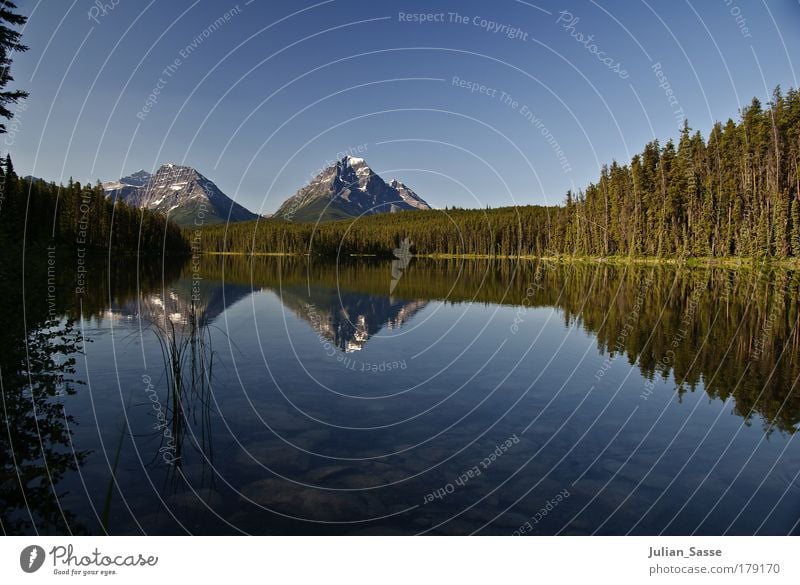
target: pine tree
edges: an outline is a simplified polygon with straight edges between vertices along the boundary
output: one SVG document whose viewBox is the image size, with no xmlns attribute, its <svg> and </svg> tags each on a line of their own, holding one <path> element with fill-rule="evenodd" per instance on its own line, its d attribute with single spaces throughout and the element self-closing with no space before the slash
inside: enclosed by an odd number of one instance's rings
<svg viewBox="0 0 800 585">
<path fill-rule="evenodd" d="M 784 193 L 784 196 L 777 201 L 774 209 L 772 222 L 773 228 L 773 243 L 774 255 L 778 258 L 785 258 L 789 252 L 789 243 L 787 239 L 788 233 L 787 233 L 789 218 L 789 200 L 788 193 Z"/>
<path fill-rule="evenodd" d="M 791 249 L 792 255 L 796 258 L 800 257 L 800 202 L 797 195 L 792 199 L 791 208 Z"/>
<path fill-rule="evenodd" d="M 29 48 L 21 43 L 21 34 L 8 26 L 23 26 L 28 18 L 14 12 L 17 8 L 15 4 L 8 0 L 0 0 L 0 91 L 0 118 L 11 119 L 14 113 L 9 109 L 9 105 L 27 97 L 28 93 L 21 90 L 4 91 L 5 87 L 13 80 L 9 69 L 12 63 L 12 55 L 16 52 L 24 52 Z M 0 134 L 7 132 L 4 124 L 0 124 Z"/>
<path fill-rule="evenodd" d="M 757 234 L 757 241 L 756 256 L 760 258 L 767 258 L 771 256 L 771 246 L 769 214 L 762 210 L 759 215 Z"/>
</svg>

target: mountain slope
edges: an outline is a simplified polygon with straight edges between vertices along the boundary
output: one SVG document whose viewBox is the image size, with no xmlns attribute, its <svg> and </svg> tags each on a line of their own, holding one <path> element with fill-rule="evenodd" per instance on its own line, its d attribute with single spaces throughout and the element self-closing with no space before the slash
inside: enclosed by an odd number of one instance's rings
<svg viewBox="0 0 800 585">
<path fill-rule="evenodd" d="M 167 163 L 161 166 L 153 176 L 142 170 L 116 181 L 103 184 L 103 188 L 111 199 L 120 198 L 130 205 L 163 213 L 181 226 L 202 225 L 250 220 L 259 217 L 225 195 L 215 184 L 191 167 Z"/>
<path fill-rule="evenodd" d="M 363 159 L 346 156 L 324 170 L 308 184 L 286 200 L 273 217 L 300 222 L 328 221 L 375 214 L 417 209 L 432 209 L 427 203 L 403 183 L 393 180 L 387 183 L 378 175 L 372 171 Z"/>
</svg>

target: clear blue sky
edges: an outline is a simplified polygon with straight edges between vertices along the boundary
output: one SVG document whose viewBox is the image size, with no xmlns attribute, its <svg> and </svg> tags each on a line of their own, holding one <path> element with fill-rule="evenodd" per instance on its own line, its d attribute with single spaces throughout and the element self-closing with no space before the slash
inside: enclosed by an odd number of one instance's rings
<svg viewBox="0 0 800 585">
<path fill-rule="evenodd" d="M 399 177 L 435 207 L 561 202 L 567 188 L 580 188 L 597 177 L 599 166 L 614 159 L 627 162 L 648 140 L 676 137 L 681 111 L 705 136 L 714 121 L 732 117 L 755 96 L 767 102 L 774 86 L 795 87 L 800 69 L 800 4 L 796 0 L 622 1 L 606 2 L 438 1 L 216 1 L 106 0 L 102 11 L 93 0 L 20 1 L 20 10 L 31 17 L 23 35 L 31 50 L 14 58 L 16 84 L 32 93 L 2 147 L 12 153 L 18 171 L 52 180 L 110 180 L 139 169 L 151 170 L 168 161 L 193 165 L 238 202 L 255 211 L 271 212 L 339 152 L 354 149 L 385 179 Z M 406 22 L 413 13 L 441 14 L 428 22 Z M 147 110 L 148 97 L 157 87 L 161 92 Z M 466 82 L 487 87 L 472 93 Z"/>
</svg>

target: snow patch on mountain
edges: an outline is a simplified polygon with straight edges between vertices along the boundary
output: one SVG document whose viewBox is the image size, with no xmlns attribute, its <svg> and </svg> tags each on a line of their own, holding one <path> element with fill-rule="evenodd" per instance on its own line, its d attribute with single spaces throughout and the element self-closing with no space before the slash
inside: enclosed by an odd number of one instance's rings
<svg viewBox="0 0 800 585">
<path fill-rule="evenodd" d="M 135 207 L 144 208 L 163 213 L 174 219 L 181 225 L 201 225 L 205 223 L 215 223 L 256 219 L 257 215 L 251 212 L 225 195 L 216 185 L 192 167 L 170 163 L 161 166 L 154 175 L 142 170 L 121 179 L 103 184 L 104 189 L 110 198 L 122 200 Z"/>
<path fill-rule="evenodd" d="M 334 164 L 325 169 L 281 205 L 274 216 L 285 220 L 310 221 L 412 210 L 432 209 L 429 205 L 411 189 L 397 180 L 393 180 L 388 184 L 368 166 L 363 158 L 345 156 Z"/>
</svg>

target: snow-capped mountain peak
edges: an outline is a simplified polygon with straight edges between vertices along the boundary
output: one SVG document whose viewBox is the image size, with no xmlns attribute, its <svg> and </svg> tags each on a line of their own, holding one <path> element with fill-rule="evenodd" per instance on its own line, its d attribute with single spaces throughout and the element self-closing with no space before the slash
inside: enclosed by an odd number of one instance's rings
<svg viewBox="0 0 800 585">
<path fill-rule="evenodd" d="M 416 209 L 430 209 L 429 205 L 408 187 L 396 180 L 388 184 L 368 166 L 364 159 L 347 155 L 342 158 L 318 174 L 314 179 L 283 203 L 276 213 L 274 217 L 297 221 L 318 221 Z"/>
<path fill-rule="evenodd" d="M 163 212 L 181 225 L 199 225 L 232 221 L 240 221 L 258 218 L 256 214 L 252 213 L 228 197 L 212 182 L 192 167 L 170 163 L 165 163 L 152 175 L 143 170 L 113 182 L 105 183 L 103 186 L 109 196 L 120 199 L 133 206 Z"/>
</svg>

